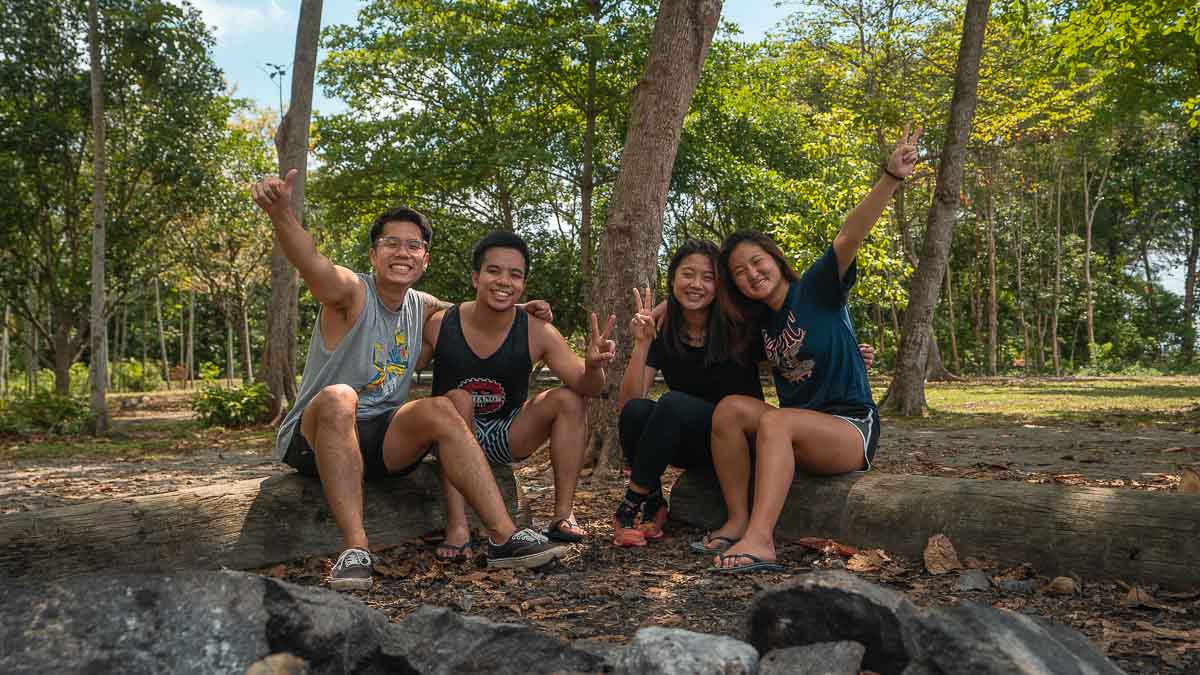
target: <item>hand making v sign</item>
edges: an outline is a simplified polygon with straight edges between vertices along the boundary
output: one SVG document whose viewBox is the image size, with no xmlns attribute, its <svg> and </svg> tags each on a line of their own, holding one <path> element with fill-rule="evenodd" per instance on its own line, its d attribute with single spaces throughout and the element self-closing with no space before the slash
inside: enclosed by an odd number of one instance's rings
<svg viewBox="0 0 1200 675">
<path fill-rule="evenodd" d="M 655 324 L 652 312 L 654 305 L 651 288 L 647 286 L 643 292 L 636 287 L 632 289 L 635 300 L 635 313 L 630 322 L 630 332 L 636 344 L 653 340 L 655 336 Z"/>
<path fill-rule="evenodd" d="M 601 369 L 615 358 L 615 341 L 608 338 L 615 322 L 615 315 L 610 314 L 605 328 L 601 333 L 596 315 L 593 311 L 590 315 L 590 331 L 585 358 L 585 367 L 587 371 Z"/>
</svg>

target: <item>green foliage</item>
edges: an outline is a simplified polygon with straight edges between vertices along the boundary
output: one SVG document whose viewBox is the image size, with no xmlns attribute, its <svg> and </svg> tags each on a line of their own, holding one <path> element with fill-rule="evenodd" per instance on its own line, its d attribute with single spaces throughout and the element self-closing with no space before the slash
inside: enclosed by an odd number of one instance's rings
<svg viewBox="0 0 1200 675">
<path fill-rule="evenodd" d="M 161 362 L 156 360 L 148 361 L 144 364 L 140 360 L 130 359 L 110 363 L 110 376 L 115 387 L 119 386 L 121 390 L 128 391 L 143 392 L 156 391 L 163 388 L 165 384 L 162 377 Z"/>
<path fill-rule="evenodd" d="M 199 372 L 200 379 L 206 382 L 212 382 L 219 378 L 221 374 L 221 367 L 215 363 L 209 361 L 205 361 L 200 364 L 198 372 Z"/>
<path fill-rule="evenodd" d="M 49 391 L 37 391 L 32 395 L 22 395 L 9 401 L 0 401 L 0 433 L 27 434 L 33 433 L 74 434 L 83 431 L 89 419 L 90 413 L 86 399 L 72 396 L 65 396 Z"/>
<path fill-rule="evenodd" d="M 239 427 L 263 423 L 267 421 L 269 392 L 265 384 L 260 383 L 231 388 L 205 386 L 193 396 L 192 406 L 204 426 Z"/>
</svg>

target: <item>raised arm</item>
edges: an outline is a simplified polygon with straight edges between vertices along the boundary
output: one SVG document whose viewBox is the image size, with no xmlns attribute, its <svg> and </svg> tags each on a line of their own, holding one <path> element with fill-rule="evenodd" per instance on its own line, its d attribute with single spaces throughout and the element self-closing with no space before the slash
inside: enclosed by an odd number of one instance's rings
<svg viewBox="0 0 1200 675">
<path fill-rule="evenodd" d="M 344 310 L 354 305 L 357 295 L 365 292 L 352 270 L 334 264 L 326 257 L 317 251 L 312 237 L 301 225 L 291 208 L 293 182 L 298 170 L 292 169 L 283 180 L 275 176 L 268 176 L 251 187 L 252 199 L 270 218 L 274 227 L 276 238 L 289 262 L 296 268 L 313 295 L 321 304 L 334 309 Z"/>
<path fill-rule="evenodd" d="M 591 329 L 585 358 L 581 359 L 573 353 L 559 331 L 550 324 L 539 321 L 531 322 L 531 330 L 539 330 L 538 338 L 542 343 L 541 356 L 553 373 L 563 381 L 564 385 L 580 394 L 593 397 L 600 394 L 606 383 L 606 366 L 615 356 L 615 342 L 608 337 L 616 317 L 611 314 L 603 333 L 598 328 L 596 316 L 591 313 Z"/>
<path fill-rule="evenodd" d="M 629 400 L 646 397 L 658 370 L 647 365 L 648 353 L 655 335 L 655 319 L 650 313 L 653 306 L 652 294 L 650 288 L 646 287 L 644 296 L 637 288 L 632 289 L 635 299 L 635 313 L 630 322 L 630 333 L 634 340 L 634 346 L 620 386 L 618 398 L 618 409 L 622 409 Z"/>
<path fill-rule="evenodd" d="M 910 127 L 906 125 L 905 130 L 888 160 L 885 171 L 865 198 L 849 213 L 833 243 L 838 262 L 839 277 L 844 277 L 866 237 L 883 212 L 896 189 L 902 181 L 913 173 L 917 159 L 917 142 L 922 133 L 922 128 L 910 134 Z"/>
</svg>

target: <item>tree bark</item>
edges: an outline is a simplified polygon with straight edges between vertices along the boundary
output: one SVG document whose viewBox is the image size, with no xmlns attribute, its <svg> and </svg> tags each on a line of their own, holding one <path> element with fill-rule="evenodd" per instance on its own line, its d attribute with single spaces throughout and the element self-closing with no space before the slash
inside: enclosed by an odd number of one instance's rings
<svg viewBox="0 0 1200 675">
<path fill-rule="evenodd" d="M 166 347 L 164 325 L 162 316 L 162 312 L 160 290 L 160 283 L 157 276 L 153 283 L 156 321 L 162 364 L 162 375 L 166 388 L 170 390 L 170 368 L 169 359 Z"/>
<path fill-rule="evenodd" d="M 72 575 L 119 570 L 124 573 L 159 573 L 187 569 L 254 569 L 279 562 L 340 551 L 342 543 L 323 495 L 320 481 L 293 474 L 231 482 L 154 495 L 92 501 L 63 507 L 0 515 L 0 578 L 46 581 Z M 444 525 L 445 518 L 435 466 L 426 463 L 410 475 L 366 482 L 363 486 L 365 525 L 375 546 L 388 546 L 419 537 Z M 528 507 L 520 501 L 520 490 L 510 466 L 491 467 L 513 521 L 524 524 L 529 522 Z"/>
<path fill-rule="evenodd" d="M 0 327 L 0 399 L 8 400 L 9 392 L 10 348 L 10 322 L 11 314 L 9 305 L 5 305 L 3 316 L 3 323 Z"/>
<path fill-rule="evenodd" d="M 988 340 L 987 345 L 989 374 L 994 377 L 998 374 L 998 295 L 996 265 L 995 227 L 994 204 L 994 186 L 990 175 L 987 186 L 986 209 L 986 233 L 987 255 L 988 285 L 987 320 L 988 326 Z"/>
<path fill-rule="evenodd" d="M 1093 238 L 1093 225 L 1096 212 L 1103 198 L 1104 187 L 1109 173 L 1107 165 L 1105 168 L 1097 190 L 1094 205 L 1091 201 L 1091 191 L 1087 156 L 1083 160 L 1084 207 L 1085 225 L 1085 245 L 1084 268 L 1086 320 L 1088 347 L 1088 363 L 1092 363 L 1095 356 L 1093 352 L 1095 348 L 1094 313 L 1094 294 L 1093 281 L 1091 273 L 1091 262 Z"/>
<path fill-rule="evenodd" d="M 918 476 L 871 472 L 832 478 L 801 476 L 793 483 L 776 527 L 776 536 L 785 541 L 799 537 L 824 537 L 863 548 L 878 548 L 920 561 L 929 536 L 943 533 L 951 539 L 959 555 L 999 561 L 1004 566 L 1031 563 L 1040 573 L 1052 576 L 1074 572 L 1091 579 L 1117 579 L 1191 590 L 1196 584 L 1195 560 L 1200 556 L 1200 538 L 1195 536 L 1195 524 L 1200 518 L 1200 499 L 1193 495 L 1094 487 L 1074 488 L 1007 481 Z M 723 524 L 726 509 L 713 473 L 690 470 L 679 477 L 671 492 L 671 517 L 704 530 Z"/>
<path fill-rule="evenodd" d="M 1031 355 L 1030 344 L 1030 337 L 1026 323 L 1025 308 L 1025 299 L 1023 281 L 1023 260 L 1021 218 L 1017 218 L 1014 224 L 1014 235 L 1017 283 L 1017 327 L 1022 339 L 1024 368 L 1026 375 L 1032 371 L 1035 360 Z M 1038 224 L 1036 192 L 1032 199 L 1035 233 Z"/>
<path fill-rule="evenodd" d="M 230 308 L 227 301 L 225 310 L 226 344 L 227 385 L 232 388 L 235 371 L 233 314 L 231 306 Z"/>
<path fill-rule="evenodd" d="M 954 308 L 954 300 L 952 282 L 953 271 L 948 262 L 945 277 L 946 295 L 946 304 L 948 309 L 949 335 L 951 350 L 951 361 L 954 371 L 958 373 L 962 372 L 956 337 L 956 324 Z"/>
<path fill-rule="evenodd" d="M 24 364 L 26 383 L 26 395 L 32 395 L 36 389 L 37 365 L 37 359 L 34 328 L 32 319 L 26 317 L 22 334 Z"/>
<path fill-rule="evenodd" d="M 289 108 L 280 125 L 275 139 L 281 178 L 294 168 L 299 172 L 294 180 L 291 207 L 303 226 L 307 221 L 305 202 L 306 172 L 317 49 L 323 0 L 302 0 L 295 47 Z M 282 419 L 285 406 L 290 406 L 296 399 L 296 358 L 299 317 L 298 304 L 299 272 L 288 262 L 277 240 L 271 254 L 271 289 L 270 306 L 267 316 L 267 338 L 262 361 L 261 381 L 265 382 L 272 395 L 270 405 L 274 424 Z"/>
<path fill-rule="evenodd" d="M 1185 364 L 1190 364 L 1194 358 L 1196 338 L 1196 310 L 1197 263 L 1200 258 L 1200 218 L 1196 218 L 1190 229 L 1190 241 L 1186 260 L 1185 289 L 1183 311 L 1185 324 L 1181 352 L 1181 357 Z"/>
<path fill-rule="evenodd" d="M 239 300 L 238 311 L 238 329 L 244 377 L 243 385 L 253 384 L 254 380 L 253 377 L 252 358 L 248 314 L 248 303 L 246 297 Z"/>
<path fill-rule="evenodd" d="M 933 338 L 933 315 L 948 260 L 954 217 L 958 205 L 967 145 L 976 105 L 980 63 L 990 0 L 967 0 L 962 40 L 960 46 L 946 136 L 947 141 L 939 164 L 933 203 L 928 213 L 926 230 L 919 265 L 912 280 L 895 375 L 884 400 L 885 406 L 889 411 L 906 416 L 923 415 L 927 409 L 924 387 L 928 348 Z"/>
<path fill-rule="evenodd" d="M 682 126 L 719 20 L 722 4 L 721 0 L 662 0 L 650 42 L 645 72 L 633 92 L 628 130 L 599 256 L 593 311 L 616 314 L 617 359 L 609 365 L 606 392 L 588 406 L 589 437 L 587 461 L 601 470 L 619 461 L 616 397 L 609 394 L 617 388 L 625 370 L 632 344 L 625 330 L 631 316 L 628 289 L 655 283 L 657 258 L 670 178 L 682 131 Z"/>
<path fill-rule="evenodd" d="M 1062 373 L 1058 328 L 1060 309 L 1061 281 L 1062 271 L 1062 206 L 1063 166 L 1059 164 L 1055 185 L 1056 191 L 1055 236 L 1055 257 L 1054 268 L 1053 299 L 1050 320 L 1050 328 L 1052 348 L 1052 363 L 1055 376 L 1060 377 Z"/>
<path fill-rule="evenodd" d="M 196 376 L 196 372 L 194 356 L 195 328 L 195 291 L 190 289 L 189 296 L 188 321 L 186 355 L 186 378 L 189 389 Z"/>
<path fill-rule="evenodd" d="M 106 399 L 108 376 L 108 358 L 104 327 L 106 320 L 105 312 L 106 222 L 106 167 L 104 104 L 104 70 L 101 56 L 98 0 L 90 0 L 88 4 L 91 113 L 93 140 L 93 230 L 91 258 L 90 357 L 90 389 L 89 404 L 91 416 L 90 426 L 93 433 L 98 435 L 106 432 L 109 427 Z"/>
</svg>

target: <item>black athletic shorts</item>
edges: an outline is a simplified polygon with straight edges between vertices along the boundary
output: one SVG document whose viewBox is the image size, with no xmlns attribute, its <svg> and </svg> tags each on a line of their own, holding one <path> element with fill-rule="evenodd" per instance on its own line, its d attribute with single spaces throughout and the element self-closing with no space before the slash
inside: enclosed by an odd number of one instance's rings
<svg viewBox="0 0 1200 675">
<path fill-rule="evenodd" d="M 415 470 L 433 446 L 429 448 L 410 465 L 399 470 L 389 473 L 383 459 L 383 444 L 386 432 L 397 409 L 368 419 L 358 419 L 356 423 L 359 442 L 359 449 L 362 456 L 364 479 L 370 480 L 392 475 L 407 475 Z M 317 465 L 314 451 L 302 434 L 298 423 L 284 457 L 283 461 L 303 475 L 318 477 Z"/>
</svg>

